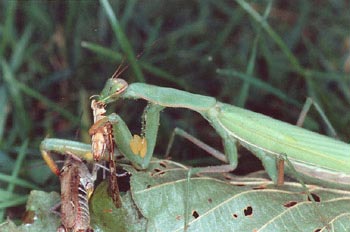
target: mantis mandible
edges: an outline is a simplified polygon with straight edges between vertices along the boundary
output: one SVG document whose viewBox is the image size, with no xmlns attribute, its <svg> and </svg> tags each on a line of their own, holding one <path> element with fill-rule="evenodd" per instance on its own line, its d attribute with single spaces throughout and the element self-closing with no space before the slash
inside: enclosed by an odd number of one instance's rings
<svg viewBox="0 0 350 232">
<path fill-rule="evenodd" d="M 143 169 L 147 168 L 152 157 L 156 141 L 159 124 L 160 113 L 165 107 L 184 108 L 197 112 L 206 119 L 222 139 L 226 157 L 217 156 L 222 160 L 230 163 L 217 168 L 211 167 L 203 171 L 227 171 L 235 169 L 238 161 L 237 148 L 238 143 L 250 151 L 261 160 L 264 167 L 271 179 L 276 183 L 278 182 L 278 169 L 276 163 L 281 155 L 287 156 L 302 179 L 309 183 L 313 183 L 328 187 L 350 189 L 350 145 L 341 141 L 271 118 L 267 116 L 217 101 L 215 98 L 191 93 L 171 88 L 162 87 L 141 83 L 133 83 L 129 85 L 126 81 L 114 76 L 108 79 L 100 95 L 94 96 L 98 104 L 106 106 L 110 103 L 116 101 L 121 98 L 126 99 L 142 99 L 149 102 L 143 114 L 143 124 L 141 136 L 132 136 L 127 126 L 119 115 L 115 113 L 106 116 L 106 120 L 113 122 L 114 132 L 114 138 L 119 150 L 138 168 Z M 76 142 L 56 139 L 45 139 L 41 145 L 42 152 L 48 150 L 63 152 L 67 150 L 81 156 L 85 159 L 91 160 L 91 146 Z M 287 166 L 286 171 L 287 175 L 293 176 L 293 169 Z"/>
</svg>

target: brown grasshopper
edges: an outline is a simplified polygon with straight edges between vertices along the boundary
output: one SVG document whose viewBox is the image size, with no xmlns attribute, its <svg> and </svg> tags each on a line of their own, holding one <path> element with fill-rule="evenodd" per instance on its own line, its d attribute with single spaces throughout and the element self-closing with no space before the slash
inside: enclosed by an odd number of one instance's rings
<svg viewBox="0 0 350 232">
<path fill-rule="evenodd" d="M 51 157 L 46 152 L 43 153 L 43 157 L 52 172 L 59 176 L 61 185 L 61 225 L 58 227 L 57 232 L 92 232 L 93 230 L 90 226 L 90 218 L 88 201 L 94 189 L 94 181 L 96 178 L 95 173 L 91 174 L 86 166 L 78 157 L 71 155 L 66 159 L 61 171 L 57 166 Z"/>
<path fill-rule="evenodd" d="M 116 168 L 114 158 L 114 150 L 113 127 L 112 122 L 108 121 L 105 115 L 106 111 L 105 109 L 105 105 L 99 104 L 94 98 L 91 102 L 91 107 L 93 111 L 94 123 L 90 129 L 89 128 L 89 133 L 92 137 L 92 152 L 94 160 L 98 162 L 101 160 L 103 155 L 107 152 L 109 157 L 108 158 L 110 175 L 109 180 L 109 187 L 108 191 L 116 207 L 119 208 L 121 207 L 121 201 L 120 194 L 117 182 Z"/>
</svg>

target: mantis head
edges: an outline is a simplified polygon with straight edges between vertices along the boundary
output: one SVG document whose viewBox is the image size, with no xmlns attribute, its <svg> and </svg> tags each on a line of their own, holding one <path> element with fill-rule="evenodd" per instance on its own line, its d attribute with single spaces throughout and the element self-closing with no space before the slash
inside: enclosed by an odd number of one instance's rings
<svg viewBox="0 0 350 232">
<path fill-rule="evenodd" d="M 128 85 L 128 84 L 125 80 L 118 78 L 113 78 L 113 77 L 108 79 L 100 95 L 94 96 L 92 97 L 97 97 L 97 101 L 101 104 L 105 104 L 104 105 L 115 101 L 118 100 L 119 96 L 127 89 Z"/>
<path fill-rule="evenodd" d="M 119 78 L 119 77 L 128 67 L 128 65 L 124 67 L 123 66 L 123 61 L 118 67 L 114 73 L 111 78 L 108 79 L 100 95 L 95 95 L 89 98 L 92 99 L 96 99 L 97 103 L 102 106 L 103 105 L 107 105 L 107 104 L 118 100 L 120 95 L 127 89 L 128 85 L 128 83 L 123 79 Z"/>
</svg>

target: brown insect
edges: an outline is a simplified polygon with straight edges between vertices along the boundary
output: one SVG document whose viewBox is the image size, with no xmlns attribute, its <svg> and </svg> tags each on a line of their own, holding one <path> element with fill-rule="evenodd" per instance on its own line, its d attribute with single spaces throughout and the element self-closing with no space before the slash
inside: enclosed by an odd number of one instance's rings
<svg viewBox="0 0 350 232">
<path fill-rule="evenodd" d="M 73 155 L 69 155 L 66 159 L 64 165 L 60 171 L 52 158 L 46 152 L 43 156 L 51 171 L 58 175 L 60 179 L 61 187 L 61 225 L 58 227 L 57 232 L 92 232 L 93 230 L 90 226 L 90 218 L 88 201 L 94 189 L 94 185 L 95 175 L 91 174 L 85 164 L 77 157 Z"/>
<path fill-rule="evenodd" d="M 94 160 L 98 162 L 101 160 L 105 153 L 108 153 L 108 159 L 110 175 L 109 180 L 109 186 L 108 191 L 116 207 L 119 208 L 121 207 L 121 201 L 120 194 L 117 182 L 116 169 L 114 158 L 114 149 L 113 126 L 112 124 L 105 115 L 106 111 L 105 109 L 105 105 L 101 104 L 94 99 L 91 102 L 91 106 L 93 113 L 94 119 L 94 123 L 90 129 L 89 128 L 89 133 L 92 137 L 92 152 Z"/>
</svg>

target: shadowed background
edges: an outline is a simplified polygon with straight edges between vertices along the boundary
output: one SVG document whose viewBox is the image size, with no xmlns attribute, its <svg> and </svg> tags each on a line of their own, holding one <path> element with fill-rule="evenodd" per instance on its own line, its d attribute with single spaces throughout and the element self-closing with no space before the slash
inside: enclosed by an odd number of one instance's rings
<svg viewBox="0 0 350 232">
<path fill-rule="evenodd" d="M 2 216 L 21 217 L 28 193 L 32 189 L 58 190 L 58 179 L 48 170 L 41 158 L 38 147 L 44 137 L 53 137 L 91 142 L 87 130 L 92 123 L 89 97 L 100 92 L 105 82 L 122 62 L 127 66 L 130 62 L 128 53 L 141 56 L 137 62 L 143 72 L 138 74 L 132 66 L 121 76 L 130 83 L 143 81 L 151 84 L 176 88 L 200 94 L 213 96 L 220 101 L 250 109 L 294 124 L 297 120 L 306 97 L 311 97 L 321 105 L 343 141 L 348 141 L 350 137 L 348 126 L 350 118 L 349 109 L 350 98 L 349 85 L 350 60 L 349 1 L 273 1 L 250 1 L 248 5 L 243 1 L 216 0 L 194 1 L 163 0 L 143 1 L 111 1 L 109 10 L 115 13 L 126 40 L 120 39 L 113 29 L 101 1 L 0 1 L 0 10 L 0 141 L 0 205 Z M 180 127 L 218 149 L 222 150 L 220 138 L 200 115 L 181 109 L 166 109 L 161 116 L 160 129 L 155 154 L 162 158 L 172 130 L 176 127 Z M 193 166 L 218 164 L 215 160 L 183 139 L 177 138 L 170 154 L 173 159 Z M 134 133 L 140 133 L 142 111 L 145 105 L 142 101 L 121 101 L 109 108 L 109 112 L 119 112 Z M 242 155 L 237 173 L 241 174 L 260 169 L 260 163 L 240 149 Z M 308 116 L 304 127 L 325 134 L 329 131 L 313 108 Z"/>
</svg>

